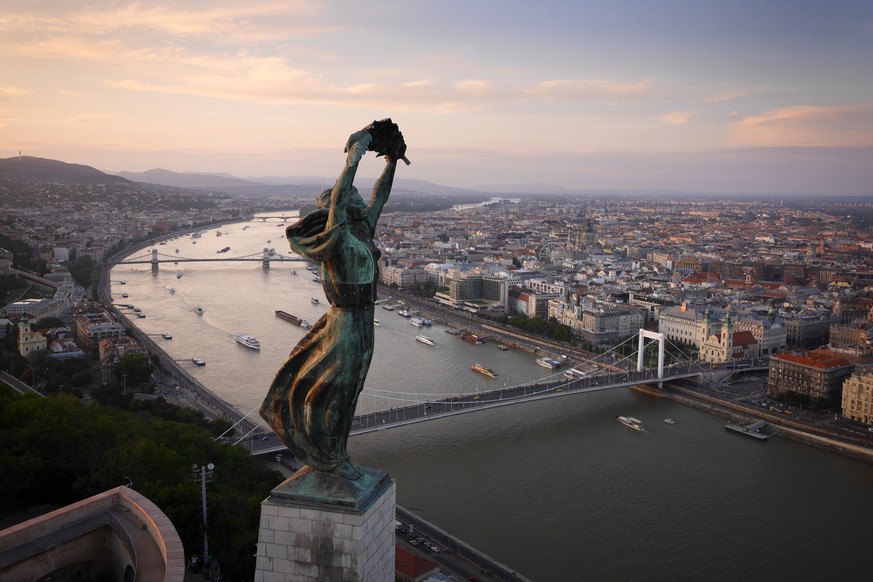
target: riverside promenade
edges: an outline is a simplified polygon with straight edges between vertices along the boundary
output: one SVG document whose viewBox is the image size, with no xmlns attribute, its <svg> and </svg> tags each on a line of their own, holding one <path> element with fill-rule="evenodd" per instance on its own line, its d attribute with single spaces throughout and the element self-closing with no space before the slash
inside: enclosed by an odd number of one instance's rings
<svg viewBox="0 0 873 582">
<path fill-rule="evenodd" d="M 115 308 L 110 298 L 110 280 L 109 265 L 123 257 L 142 250 L 161 240 L 209 227 L 238 222 L 239 218 L 231 221 L 217 222 L 171 233 L 142 242 L 118 252 L 107 260 L 101 269 L 98 284 L 98 298 L 105 308 L 114 314 L 125 327 L 131 330 L 134 338 L 147 348 L 150 354 L 157 356 L 161 372 L 160 378 L 166 387 L 162 395 L 171 403 L 200 411 L 207 419 L 223 419 L 233 424 L 239 423 L 236 428 L 237 434 L 243 436 L 256 429 L 256 423 L 244 417 L 242 413 L 219 397 L 196 379 L 160 348 L 156 342 L 146 334 L 141 332 L 125 313 Z"/>
</svg>

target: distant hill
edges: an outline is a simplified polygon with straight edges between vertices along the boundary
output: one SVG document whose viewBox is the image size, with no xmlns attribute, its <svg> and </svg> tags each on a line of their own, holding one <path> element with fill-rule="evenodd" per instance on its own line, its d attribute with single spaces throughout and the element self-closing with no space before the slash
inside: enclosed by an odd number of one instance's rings
<svg viewBox="0 0 873 582">
<path fill-rule="evenodd" d="M 56 160 L 27 156 L 0 159 L 0 173 L 9 179 L 29 181 L 40 181 L 73 184 L 117 184 L 131 185 L 130 181 L 122 177 L 105 173 L 92 167 L 79 164 L 71 164 Z"/>
<path fill-rule="evenodd" d="M 246 188 L 258 185 L 258 183 L 223 174 L 180 173 L 162 169 L 153 169 L 143 172 L 118 172 L 118 175 L 132 181 L 194 189 Z"/>
<path fill-rule="evenodd" d="M 222 192 L 233 194 L 262 195 L 315 195 L 323 188 L 331 187 L 336 177 L 281 177 L 273 176 L 260 178 L 256 177 L 239 178 L 226 174 L 194 173 L 181 173 L 160 169 L 153 169 L 145 172 L 118 172 L 118 175 L 133 181 L 177 187 Z M 412 180 L 397 178 L 394 183 L 395 192 L 400 191 L 449 195 L 482 195 L 472 190 L 448 187 L 421 180 Z M 356 184 L 360 190 L 371 189 L 376 180 L 372 178 L 358 177 Z"/>
</svg>

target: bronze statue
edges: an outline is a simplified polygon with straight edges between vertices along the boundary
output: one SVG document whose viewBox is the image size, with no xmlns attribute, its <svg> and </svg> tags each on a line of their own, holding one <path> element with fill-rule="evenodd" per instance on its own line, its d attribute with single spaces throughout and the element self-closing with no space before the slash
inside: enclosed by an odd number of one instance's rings
<svg viewBox="0 0 873 582">
<path fill-rule="evenodd" d="M 302 256 L 321 263 L 323 290 L 332 307 L 296 345 L 276 375 L 260 410 L 261 415 L 297 458 L 318 471 L 332 471 L 350 480 L 358 479 L 363 473 L 348 457 L 347 444 L 356 405 L 370 366 L 374 345 L 374 313 L 380 252 L 373 243 L 376 224 L 390 193 L 398 159 L 410 163 L 405 157 L 406 145 L 397 125 L 386 118 L 352 134 L 346 145 L 346 164 L 332 189 L 325 190 L 317 199 L 317 209 L 286 229 L 286 235 L 293 250 Z M 374 186 L 370 204 L 366 204 L 353 184 L 359 161 L 368 149 L 386 157 L 385 168 Z"/>
</svg>

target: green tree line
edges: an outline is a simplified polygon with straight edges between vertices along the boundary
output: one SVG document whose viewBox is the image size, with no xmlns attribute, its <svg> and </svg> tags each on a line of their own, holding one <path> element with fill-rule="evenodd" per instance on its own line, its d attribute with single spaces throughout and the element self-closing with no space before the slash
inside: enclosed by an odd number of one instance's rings
<svg viewBox="0 0 873 582">
<path fill-rule="evenodd" d="M 183 541 L 187 555 L 202 552 L 202 526 L 200 484 L 193 479 L 192 464 L 215 463 L 214 480 L 208 487 L 210 553 L 220 562 L 223 574 L 227 579 L 251 579 L 254 572 L 254 550 L 257 540 L 261 502 L 282 479 L 281 475 L 268 469 L 240 448 L 218 444 L 207 430 L 194 424 L 169 420 L 142 410 L 133 412 L 96 403 L 84 404 L 71 396 L 20 396 L 0 386 L 0 502 L 0 517 L 18 513 L 31 506 L 45 504 L 66 505 L 131 481 L 133 487 L 157 504 L 171 520 Z M 163 402 L 165 416 L 170 406 Z"/>
</svg>

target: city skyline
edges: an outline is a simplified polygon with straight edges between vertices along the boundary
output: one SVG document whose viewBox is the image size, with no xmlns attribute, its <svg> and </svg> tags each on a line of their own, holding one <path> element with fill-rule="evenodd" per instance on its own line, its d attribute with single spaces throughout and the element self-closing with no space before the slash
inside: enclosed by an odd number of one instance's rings
<svg viewBox="0 0 873 582">
<path fill-rule="evenodd" d="M 166 169 L 178 172 L 225 172 L 240 176 L 334 176 L 348 132 L 374 119 L 391 116 L 405 132 L 412 164 L 401 176 L 457 187 L 542 183 L 573 189 L 643 189 L 691 192 L 864 195 L 873 193 L 873 85 L 868 62 L 873 42 L 873 5 L 859 1 L 797 2 L 788 7 L 763 6 L 751 1 L 696 4 L 673 0 L 659 4 L 478 2 L 331 4 L 292 2 L 255 5 L 237 2 L 96 3 L 43 1 L 7 9 L 0 19 L 0 53 L 6 74 L 0 85 L 0 158 L 22 154 L 90 165 L 108 172 Z M 371 176 L 379 171 L 370 159 L 361 172 Z"/>
</svg>

